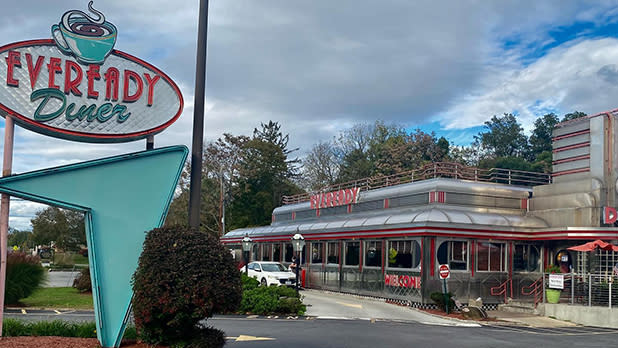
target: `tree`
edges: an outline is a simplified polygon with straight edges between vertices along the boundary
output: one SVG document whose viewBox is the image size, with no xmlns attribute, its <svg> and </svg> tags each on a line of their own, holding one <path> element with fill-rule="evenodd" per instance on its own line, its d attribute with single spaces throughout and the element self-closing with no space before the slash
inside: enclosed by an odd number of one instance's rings
<svg viewBox="0 0 618 348">
<path fill-rule="evenodd" d="M 22 249 L 30 248 L 34 246 L 32 239 L 32 231 L 20 231 L 16 229 L 9 228 L 8 239 L 8 247 L 16 246 Z"/>
<path fill-rule="evenodd" d="M 231 226 L 237 228 L 242 227 L 267 225 L 271 220 L 272 210 L 280 204 L 284 195 L 299 194 L 300 190 L 290 181 L 294 174 L 289 167 L 283 150 L 275 144 L 255 137 L 245 145 L 239 169 L 239 177 L 236 184 L 233 188 L 234 198 L 230 208 L 232 217 Z"/>
<path fill-rule="evenodd" d="M 217 234 L 221 231 L 222 220 L 220 215 L 221 193 L 221 186 L 223 186 L 224 204 L 233 201 L 230 188 L 238 178 L 239 163 L 243 154 L 243 148 L 250 138 L 244 135 L 236 136 L 226 133 L 214 142 L 206 143 L 203 154 L 200 214 L 200 228 L 205 231 Z M 165 224 L 167 226 L 186 225 L 188 220 L 189 184 L 190 166 L 187 162 L 184 168 L 177 192 L 170 206 Z M 230 218 L 228 210 L 226 212 L 226 222 Z"/>
<path fill-rule="evenodd" d="M 341 132 L 337 141 L 337 156 L 340 162 L 339 175 L 337 182 L 346 182 L 371 176 L 374 172 L 373 164 L 369 158 L 368 152 L 374 127 L 368 124 L 355 124 L 354 126 Z"/>
<path fill-rule="evenodd" d="M 575 111 L 574 112 L 565 114 L 560 122 L 564 122 L 575 119 L 587 116 L 587 114 L 583 112 Z"/>
<path fill-rule="evenodd" d="M 535 160 L 543 151 L 552 151 L 552 133 L 555 126 L 559 121 L 558 117 L 554 113 L 549 113 L 535 120 L 534 124 L 534 128 L 529 139 L 531 155 L 530 158 Z"/>
<path fill-rule="evenodd" d="M 522 156 L 526 154 L 528 146 L 527 144 L 528 140 L 524 134 L 522 128 L 514 115 L 505 113 L 502 117 L 493 116 L 490 120 L 485 122 L 485 126 L 486 132 L 481 132 L 475 137 L 475 142 L 479 144 L 489 157 L 505 157 Z"/>
<path fill-rule="evenodd" d="M 61 209 L 56 207 L 50 207 L 37 212 L 31 222 L 33 227 L 32 238 L 33 242 L 37 245 L 49 245 L 53 240 L 58 248 L 70 251 L 78 251 L 81 245 L 85 245 L 86 241 L 84 219 L 83 213 L 75 211 Z"/>
<path fill-rule="evenodd" d="M 335 152 L 334 144 L 331 142 L 320 142 L 314 145 L 303 161 L 303 169 L 302 180 L 303 186 L 313 191 L 318 190 L 326 186 L 334 184 L 339 173 L 340 164 Z"/>
</svg>

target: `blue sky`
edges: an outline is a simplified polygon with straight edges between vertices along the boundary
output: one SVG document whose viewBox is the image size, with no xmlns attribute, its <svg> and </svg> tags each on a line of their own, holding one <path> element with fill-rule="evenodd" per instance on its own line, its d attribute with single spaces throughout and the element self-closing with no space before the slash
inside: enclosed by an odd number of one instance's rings
<svg viewBox="0 0 618 348">
<path fill-rule="evenodd" d="M 290 136 L 290 146 L 306 153 L 316 142 L 329 140 L 356 123 L 372 123 L 379 120 L 444 136 L 456 145 L 467 145 L 493 115 L 515 113 L 528 133 L 536 117 L 552 111 L 560 116 L 576 110 L 592 114 L 616 108 L 618 103 L 618 1 L 547 1 L 519 0 L 485 1 L 413 1 L 317 0 L 309 2 L 278 0 L 211 0 L 209 18 L 208 74 L 206 98 L 207 109 L 204 136 L 206 141 L 214 140 L 224 133 L 249 134 L 263 122 L 278 121 Z M 184 113 L 177 122 L 155 138 L 156 146 L 183 144 L 190 146 L 197 25 L 197 0 L 166 1 L 160 0 L 96 0 L 94 4 L 119 30 L 116 48 L 148 61 L 167 73 L 181 87 L 185 100 Z M 14 172 L 22 172 L 144 149 L 144 142 L 109 145 L 78 143 L 55 139 L 18 128 L 15 143 Z M 49 38 L 51 25 L 58 22 L 65 11 L 72 9 L 87 10 L 86 0 L 23 0 L 11 4 L 11 10 L 0 13 L 0 45 L 36 38 Z M 11 211 L 11 223 L 20 228 L 27 227 L 33 212 L 41 207 L 17 201 Z"/>
</svg>

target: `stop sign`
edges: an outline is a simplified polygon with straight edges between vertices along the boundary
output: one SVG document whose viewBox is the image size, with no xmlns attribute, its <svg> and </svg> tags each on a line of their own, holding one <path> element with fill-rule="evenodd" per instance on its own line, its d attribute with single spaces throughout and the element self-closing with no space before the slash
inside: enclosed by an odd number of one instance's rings
<svg viewBox="0 0 618 348">
<path fill-rule="evenodd" d="M 441 264 L 439 267 L 439 275 L 440 279 L 449 279 L 450 277 L 450 270 L 448 265 L 446 264 Z"/>
</svg>

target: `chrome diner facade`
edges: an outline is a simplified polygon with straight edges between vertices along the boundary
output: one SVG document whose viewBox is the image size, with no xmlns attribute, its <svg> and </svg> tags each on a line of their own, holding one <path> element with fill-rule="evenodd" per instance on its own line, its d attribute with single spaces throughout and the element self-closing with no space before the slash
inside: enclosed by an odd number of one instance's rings
<svg viewBox="0 0 618 348">
<path fill-rule="evenodd" d="M 307 242 L 302 257 L 304 287 L 352 293 L 385 298 L 416 306 L 431 305 L 430 293 L 442 290 L 437 268 L 442 264 L 450 265 L 451 275 L 447 282 L 449 290 L 462 302 L 480 297 L 489 306 L 502 302 L 507 295 L 512 298 L 525 298 L 525 289 L 539 279 L 547 265 L 558 265 L 563 272 L 584 272 L 586 254 L 565 250 L 571 246 L 598 239 L 616 243 L 618 239 L 616 219 L 616 189 L 618 154 L 617 112 L 612 111 L 559 124 L 553 131 L 553 173 L 533 173 L 502 169 L 479 169 L 452 163 L 433 163 L 417 170 L 386 177 L 370 178 L 328 187 L 318 192 L 284 198 L 283 205 L 273 210 L 271 225 L 230 231 L 221 238 L 241 261 L 240 242 L 247 235 L 253 242 L 249 260 L 279 261 L 289 265 L 293 254 L 290 238 L 299 232 Z"/>
</svg>

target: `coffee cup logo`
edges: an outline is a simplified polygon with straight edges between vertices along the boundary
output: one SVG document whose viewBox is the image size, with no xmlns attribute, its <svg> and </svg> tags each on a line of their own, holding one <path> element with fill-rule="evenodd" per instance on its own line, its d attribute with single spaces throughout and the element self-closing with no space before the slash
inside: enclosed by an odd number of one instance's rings
<svg viewBox="0 0 618 348">
<path fill-rule="evenodd" d="M 51 28 L 52 36 L 58 48 L 65 54 L 74 56 L 80 62 L 86 64 L 102 64 L 111 52 L 115 44 L 117 34 L 117 30 L 115 26 L 105 20 L 105 16 L 100 12 L 93 8 L 93 1 L 90 1 L 88 5 L 89 10 L 97 17 L 93 17 L 79 10 L 72 10 L 65 13 L 62 17 L 60 24 L 54 24 Z"/>
</svg>

